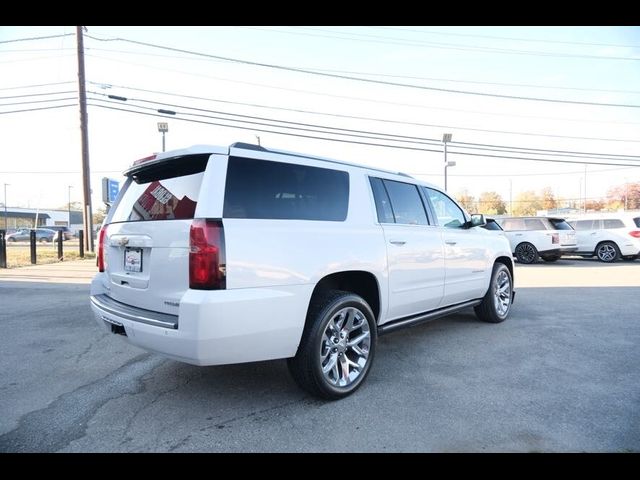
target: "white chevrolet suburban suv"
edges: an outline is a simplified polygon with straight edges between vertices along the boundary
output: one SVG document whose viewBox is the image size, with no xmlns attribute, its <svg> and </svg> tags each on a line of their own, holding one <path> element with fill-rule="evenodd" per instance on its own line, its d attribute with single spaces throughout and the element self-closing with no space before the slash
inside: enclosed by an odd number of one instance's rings
<svg viewBox="0 0 640 480">
<path fill-rule="evenodd" d="M 484 216 L 466 214 L 450 197 L 435 187 L 405 175 L 307 155 L 265 149 L 258 146 L 237 143 L 227 147 L 196 146 L 138 160 L 125 173 L 127 179 L 100 230 L 98 245 L 98 273 L 91 283 L 91 306 L 98 323 L 138 346 L 194 365 L 215 365 L 286 358 L 292 376 L 300 386 L 315 395 L 330 399 L 342 398 L 359 388 L 371 368 L 378 335 L 472 307 L 482 321 L 497 323 L 506 319 L 514 298 L 513 261 L 508 240 L 483 229 Z"/>
</svg>

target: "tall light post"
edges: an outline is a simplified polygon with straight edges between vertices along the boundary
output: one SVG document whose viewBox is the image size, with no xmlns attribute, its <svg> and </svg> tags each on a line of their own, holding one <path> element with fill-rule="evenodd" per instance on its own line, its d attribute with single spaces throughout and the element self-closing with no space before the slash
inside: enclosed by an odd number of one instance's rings
<svg viewBox="0 0 640 480">
<path fill-rule="evenodd" d="M 455 166 L 455 162 L 447 162 L 447 143 L 451 142 L 452 134 L 449 133 L 445 133 L 442 140 L 444 144 L 444 190 L 447 191 L 447 166 Z"/>
<path fill-rule="evenodd" d="M 70 185 L 68 187 L 68 226 L 70 229 L 71 225 L 71 189 L 74 187 Z"/>
<path fill-rule="evenodd" d="M 158 129 L 158 131 L 162 133 L 162 152 L 165 152 L 165 135 L 168 131 L 168 123 L 166 122 L 159 122 L 157 123 Z"/>
<path fill-rule="evenodd" d="M 4 183 L 4 210 L 5 222 L 4 220 L 5 231 L 7 231 L 8 227 L 7 205 L 7 200 L 6 187 L 10 185 L 11 184 Z"/>
</svg>

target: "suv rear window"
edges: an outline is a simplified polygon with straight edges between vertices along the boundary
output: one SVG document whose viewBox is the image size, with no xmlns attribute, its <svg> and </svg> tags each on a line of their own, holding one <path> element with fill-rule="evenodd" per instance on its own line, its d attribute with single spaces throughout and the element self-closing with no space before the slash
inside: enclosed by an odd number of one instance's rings
<svg viewBox="0 0 640 480">
<path fill-rule="evenodd" d="M 111 222 L 128 222 L 158 220 L 189 219 L 193 218 L 205 168 L 209 157 L 208 155 L 194 155 L 186 157 L 180 157 L 141 169 L 132 176 L 132 180 L 122 194 L 112 218 Z"/>
<path fill-rule="evenodd" d="M 235 157 L 230 157 L 227 170 L 223 217 L 230 218 L 313 220 L 322 221 L 344 221 L 347 215 L 349 196 L 349 177 L 348 172 L 295 164 Z"/>
</svg>

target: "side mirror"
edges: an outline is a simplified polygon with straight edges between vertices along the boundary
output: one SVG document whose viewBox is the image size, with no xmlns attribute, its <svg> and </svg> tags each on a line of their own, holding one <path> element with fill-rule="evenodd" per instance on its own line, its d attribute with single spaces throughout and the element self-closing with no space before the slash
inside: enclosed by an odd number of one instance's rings
<svg viewBox="0 0 640 480">
<path fill-rule="evenodd" d="M 482 226 L 486 225 L 486 221 L 484 215 L 482 214 L 472 214 L 471 216 L 471 220 L 467 223 L 470 229 L 472 227 Z"/>
</svg>

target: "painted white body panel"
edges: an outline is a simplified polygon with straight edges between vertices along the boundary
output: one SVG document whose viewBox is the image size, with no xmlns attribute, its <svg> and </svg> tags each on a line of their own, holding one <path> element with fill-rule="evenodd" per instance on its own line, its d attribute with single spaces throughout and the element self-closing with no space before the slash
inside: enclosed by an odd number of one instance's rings
<svg viewBox="0 0 640 480">
<path fill-rule="evenodd" d="M 607 213 L 587 215 L 583 215 L 567 218 L 568 222 L 572 223 L 579 220 L 598 220 L 615 219 L 623 222 L 624 227 L 616 228 L 603 228 L 583 230 L 576 230 L 577 250 L 577 254 L 595 254 L 595 250 L 599 243 L 606 241 L 614 242 L 618 247 L 622 256 L 640 255 L 640 238 L 635 238 L 629 234 L 633 231 L 640 231 L 640 227 L 635 224 L 634 218 L 640 218 L 640 212 L 636 213 Z"/>
<path fill-rule="evenodd" d="M 108 226 L 105 245 L 107 272 L 97 274 L 91 285 L 91 295 L 105 295 L 128 306 L 177 316 L 178 327 L 174 329 L 141 323 L 92 306 L 98 324 L 108 326 L 107 320 L 122 324 L 131 343 L 187 363 L 207 365 L 255 361 L 295 356 L 301 337 L 312 292 L 320 280 L 333 273 L 359 271 L 373 274 L 379 289 L 379 324 L 483 297 L 488 288 L 493 264 L 498 256 L 512 260 L 508 240 L 478 227 L 462 231 L 433 226 L 379 224 L 368 175 L 435 187 L 405 176 L 322 159 L 245 149 L 211 148 L 212 154 L 204 174 L 194 217 L 223 219 L 226 260 L 226 290 L 189 290 L 189 231 L 192 220 L 174 220 L 113 223 Z M 227 150 L 232 155 L 340 170 L 349 173 L 349 207 L 346 221 L 277 220 L 234 218 L 223 218 L 224 193 L 228 161 Z M 141 273 L 124 272 L 124 238 L 127 246 L 143 248 L 143 269 Z M 206 147 L 197 147 L 193 152 L 206 153 Z M 161 158 L 171 158 L 176 152 L 167 152 Z"/>
</svg>

